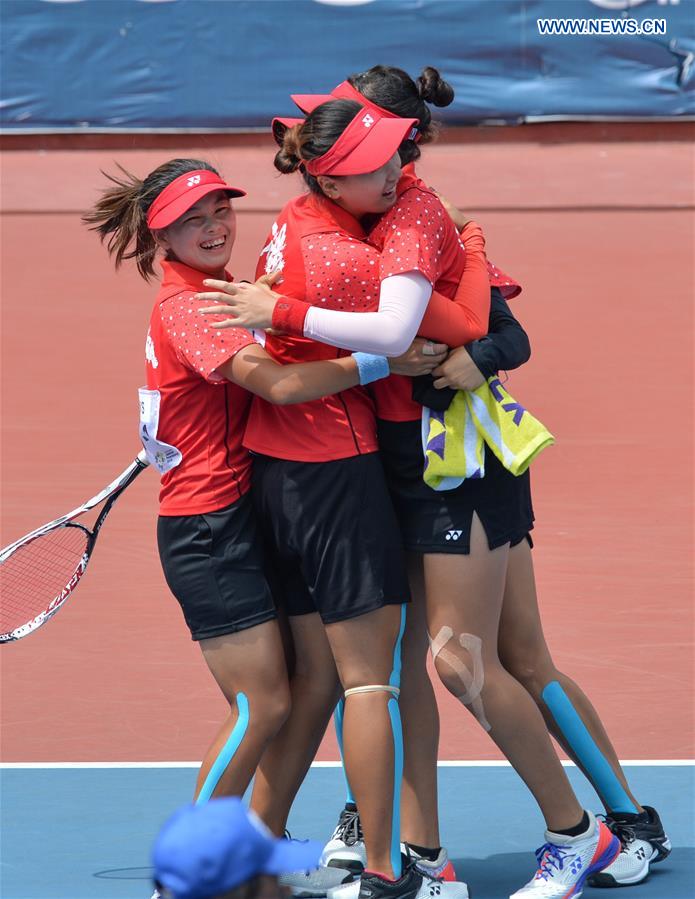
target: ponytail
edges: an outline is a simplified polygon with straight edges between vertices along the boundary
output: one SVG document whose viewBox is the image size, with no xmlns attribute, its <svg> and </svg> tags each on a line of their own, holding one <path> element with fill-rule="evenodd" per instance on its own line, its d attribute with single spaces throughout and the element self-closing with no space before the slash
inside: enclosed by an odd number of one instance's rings
<svg viewBox="0 0 695 899">
<path fill-rule="evenodd" d="M 168 161 L 149 174 L 143 181 L 118 164 L 121 176 L 102 172 L 114 186 L 106 188 L 97 202 L 82 218 L 83 222 L 99 235 L 101 242 L 106 244 L 109 255 L 113 257 L 117 270 L 124 260 L 135 259 L 138 271 L 146 281 L 155 276 L 154 261 L 159 246 L 147 224 L 147 213 L 151 205 L 164 188 L 183 173 L 204 169 L 219 174 L 209 163 L 200 160 L 179 158 Z"/>
</svg>

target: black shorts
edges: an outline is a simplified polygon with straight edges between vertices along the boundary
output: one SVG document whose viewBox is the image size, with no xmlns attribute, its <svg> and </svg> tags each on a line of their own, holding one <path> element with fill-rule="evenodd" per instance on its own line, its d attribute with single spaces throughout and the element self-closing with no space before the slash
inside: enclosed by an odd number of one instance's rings
<svg viewBox="0 0 695 899">
<path fill-rule="evenodd" d="M 180 605 L 193 640 L 201 640 L 247 629 L 277 617 L 272 596 L 264 574 L 261 540 L 250 495 L 246 495 L 222 510 L 188 516 L 159 516 L 157 534 L 160 557 L 167 583 Z"/>
<path fill-rule="evenodd" d="M 423 477 L 423 457 L 420 422 L 394 422 L 378 420 L 379 446 L 387 481 L 401 529 L 406 550 L 424 553 L 468 554 L 470 550 L 470 536 L 473 513 L 477 514 L 484 528 L 490 550 L 508 543 L 514 545 L 524 539 L 533 527 L 534 516 L 532 508 L 529 471 L 517 478 L 504 468 L 491 451 L 485 448 L 485 475 L 482 479 L 466 480 L 460 487 L 447 491 L 435 491 L 425 484 Z"/>
<path fill-rule="evenodd" d="M 253 495 L 262 529 L 269 547 L 267 571 L 276 601 L 292 616 L 319 612 L 324 623 L 347 620 L 391 604 L 399 604 L 410 600 L 404 553 L 397 523 L 378 454 L 371 453 L 345 459 L 316 463 L 289 461 L 253 454 Z"/>
</svg>

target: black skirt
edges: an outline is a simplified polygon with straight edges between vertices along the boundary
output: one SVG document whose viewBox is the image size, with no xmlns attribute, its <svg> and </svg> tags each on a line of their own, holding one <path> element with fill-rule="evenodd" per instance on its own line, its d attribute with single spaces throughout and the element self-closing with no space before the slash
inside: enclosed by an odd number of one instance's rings
<svg viewBox="0 0 695 899">
<path fill-rule="evenodd" d="M 529 472 L 517 477 L 504 468 L 492 452 L 485 448 L 485 476 L 480 479 L 467 480 L 453 490 L 435 491 L 423 481 L 423 457 L 420 421 L 396 422 L 380 420 L 378 424 L 379 447 L 388 485 L 400 525 L 405 549 L 416 552 L 466 554 L 470 553 L 470 536 L 473 513 L 477 514 L 485 531 L 490 550 L 508 543 L 514 545 L 524 539 L 533 527 L 534 517 L 532 505 Z"/>
</svg>

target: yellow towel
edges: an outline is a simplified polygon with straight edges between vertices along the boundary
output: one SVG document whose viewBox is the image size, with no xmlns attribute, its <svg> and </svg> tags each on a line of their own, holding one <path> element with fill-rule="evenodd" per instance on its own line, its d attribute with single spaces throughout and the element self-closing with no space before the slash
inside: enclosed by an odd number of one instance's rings
<svg viewBox="0 0 695 899">
<path fill-rule="evenodd" d="M 525 472 L 534 458 L 546 447 L 554 443 L 554 438 L 541 422 L 532 415 L 507 392 L 496 376 L 474 391 L 458 391 L 446 412 L 442 413 L 423 408 L 422 433 L 425 462 L 423 477 L 426 483 L 435 490 L 453 489 L 467 479 L 484 477 L 484 441 L 504 467 L 517 476 Z"/>
</svg>

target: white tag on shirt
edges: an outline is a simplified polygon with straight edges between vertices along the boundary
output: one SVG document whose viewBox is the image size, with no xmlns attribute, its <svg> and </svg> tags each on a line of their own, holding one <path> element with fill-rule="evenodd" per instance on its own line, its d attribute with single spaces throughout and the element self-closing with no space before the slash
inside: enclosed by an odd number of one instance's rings
<svg viewBox="0 0 695 899">
<path fill-rule="evenodd" d="M 162 475 L 178 465 L 182 460 L 182 454 L 177 448 L 161 441 L 157 440 L 161 396 L 158 390 L 152 390 L 142 387 L 138 389 L 139 398 L 140 418 L 139 431 L 141 440 L 148 460 Z"/>
</svg>

